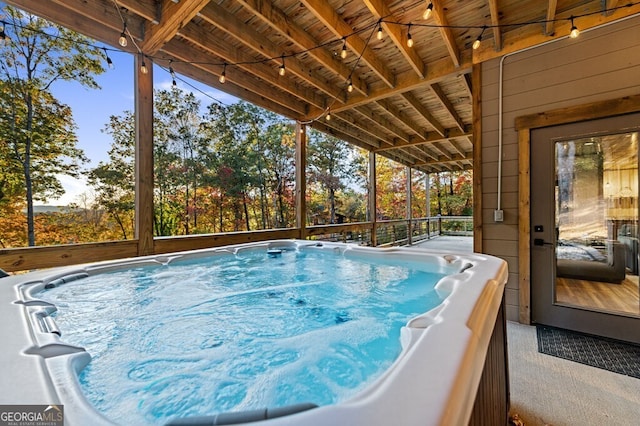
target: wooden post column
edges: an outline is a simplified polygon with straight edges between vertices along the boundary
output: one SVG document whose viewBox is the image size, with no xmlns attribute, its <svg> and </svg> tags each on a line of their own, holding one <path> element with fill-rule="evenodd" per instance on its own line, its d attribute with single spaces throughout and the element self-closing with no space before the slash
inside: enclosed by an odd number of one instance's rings
<svg viewBox="0 0 640 426">
<path fill-rule="evenodd" d="M 377 205 L 376 200 L 377 196 L 376 185 L 376 156 L 375 152 L 371 151 L 369 153 L 369 171 L 368 206 L 369 216 L 368 220 L 372 223 L 371 232 L 371 245 L 376 248 L 377 244 Z"/>
<path fill-rule="evenodd" d="M 299 239 L 306 239 L 306 218 L 307 214 L 306 205 L 306 159 L 307 155 L 306 150 L 306 125 L 299 122 L 296 125 L 296 138 L 295 136 L 296 146 L 295 170 L 296 176 L 296 225 L 299 230 Z"/>
<path fill-rule="evenodd" d="M 134 61 L 135 122 L 135 237 L 138 241 L 138 255 L 146 255 L 154 253 L 153 224 L 154 211 L 153 200 L 154 178 L 153 145 L 153 64 L 150 58 L 146 58 L 141 54 L 137 54 Z M 144 63 L 147 72 L 145 73 L 141 70 Z"/>
<path fill-rule="evenodd" d="M 406 198 L 407 196 L 406 205 L 407 229 L 407 245 L 412 245 L 412 171 L 411 167 L 407 166 L 406 169 L 406 177 L 407 181 Z"/>
</svg>

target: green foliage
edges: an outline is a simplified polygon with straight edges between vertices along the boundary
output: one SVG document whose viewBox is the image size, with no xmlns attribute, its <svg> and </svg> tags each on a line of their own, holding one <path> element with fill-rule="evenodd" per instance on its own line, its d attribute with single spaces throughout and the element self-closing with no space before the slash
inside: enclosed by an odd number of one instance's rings
<svg viewBox="0 0 640 426">
<path fill-rule="evenodd" d="M 8 18 L 5 27 L 7 38 L 0 46 L 0 139 L 9 145 L 10 153 L 9 167 L 0 181 L 5 189 L 20 173 L 27 207 L 27 232 L 29 245 L 35 245 L 35 235 L 33 201 L 59 196 L 63 191 L 57 175 L 62 174 L 77 176 L 81 164 L 86 161 L 83 152 L 76 147 L 75 125 L 69 107 L 58 102 L 50 92 L 51 85 L 60 80 L 74 81 L 88 88 L 99 88 L 93 76 L 103 72 L 101 52 L 90 44 L 88 39 L 74 32 L 6 5 L 1 12 Z"/>
</svg>

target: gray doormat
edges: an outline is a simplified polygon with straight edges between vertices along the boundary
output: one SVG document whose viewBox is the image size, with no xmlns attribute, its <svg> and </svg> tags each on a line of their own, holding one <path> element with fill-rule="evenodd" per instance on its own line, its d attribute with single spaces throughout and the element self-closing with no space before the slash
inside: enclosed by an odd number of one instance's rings
<svg viewBox="0 0 640 426">
<path fill-rule="evenodd" d="M 558 328 L 541 325 L 536 325 L 538 348 L 538 352 L 610 371 L 640 379 L 640 346 L 611 339 L 603 338 Z"/>
</svg>

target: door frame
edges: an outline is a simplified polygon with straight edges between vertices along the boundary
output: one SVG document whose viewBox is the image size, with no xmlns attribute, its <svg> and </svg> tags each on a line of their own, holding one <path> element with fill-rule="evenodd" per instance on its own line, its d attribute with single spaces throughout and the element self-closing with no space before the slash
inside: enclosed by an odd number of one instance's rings
<svg viewBox="0 0 640 426">
<path fill-rule="evenodd" d="M 531 236 L 530 221 L 530 157 L 531 131 L 535 129 L 627 114 L 640 112 L 640 94 L 619 98 L 594 102 L 577 106 L 555 109 L 543 112 L 521 116 L 515 119 L 515 129 L 518 133 L 518 221 L 519 225 L 518 234 L 519 308 L 519 322 L 525 324 L 531 324 L 531 253 L 530 240 Z"/>
</svg>

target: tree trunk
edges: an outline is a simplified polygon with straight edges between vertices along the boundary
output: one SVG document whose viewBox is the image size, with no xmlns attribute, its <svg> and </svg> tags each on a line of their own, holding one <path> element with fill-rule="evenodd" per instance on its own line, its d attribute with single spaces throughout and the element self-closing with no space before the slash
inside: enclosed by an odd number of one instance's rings
<svg viewBox="0 0 640 426">
<path fill-rule="evenodd" d="M 23 163 L 23 167 L 25 179 L 26 190 L 27 212 L 28 238 L 28 246 L 35 246 L 35 232 L 34 219 L 33 196 L 33 185 L 31 175 L 31 143 L 32 145 L 31 133 L 33 125 L 33 100 L 31 95 L 27 93 L 26 96 L 27 116 L 25 150 Z"/>
</svg>

